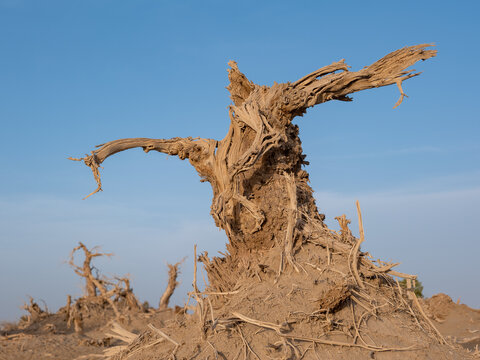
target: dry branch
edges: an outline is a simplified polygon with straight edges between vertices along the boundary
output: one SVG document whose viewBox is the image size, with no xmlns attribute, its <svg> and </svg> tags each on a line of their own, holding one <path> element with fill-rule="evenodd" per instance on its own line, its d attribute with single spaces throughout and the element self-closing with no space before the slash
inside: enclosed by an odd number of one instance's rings
<svg viewBox="0 0 480 360">
<path fill-rule="evenodd" d="M 175 359 L 175 355 L 178 350 L 180 346 L 180 344 L 171 338 L 166 334 L 162 331 L 151 324 L 148 324 L 148 327 L 163 338 L 168 341 L 172 343 L 175 347 L 173 351 L 171 353 L 169 357 L 169 359 Z"/>
<path fill-rule="evenodd" d="M 444 337 L 425 313 L 423 309 L 423 308 L 418 300 L 417 296 L 413 292 L 411 287 L 409 287 L 407 291 L 411 296 L 413 302 L 422 316 L 427 322 L 433 330 L 438 338 L 440 343 L 443 344 L 447 344 L 447 343 Z M 409 279 L 407 279 L 407 283 Z"/>
<path fill-rule="evenodd" d="M 400 84 L 405 80 L 420 75 L 412 70 L 405 70 L 420 60 L 425 60 L 436 56 L 436 50 L 426 50 L 433 44 L 423 44 L 403 48 L 391 53 L 369 66 L 355 72 L 350 72 L 343 59 L 328 66 L 322 68 L 293 83 L 286 93 L 284 111 L 296 115 L 303 114 L 307 108 L 331 100 L 352 101 L 347 95 L 363 90 L 395 84 L 399 87 L 401 95 L 395 106 L 399 106 L 405 96 Z"/>
<path fill-rule="evenodd" d="M 353 256 L 352 265 L 351 265 L 353 273 L 357 283 L 361 288 L 365 287 L 358 273 L 358 253 L 361 245 L 364 241 L 364 234 L 362 217 L 360 207 L 358 200 L 357 199 L 356 203 L 359 225 L 359 231 L 360 237 L 359 239 L 354 246 L 352 252 L 353 252 Z"/>
<path fill-rule="evenodd" d="M 152 150 L 176 156 L 183 160 L 189 158 L 193 165 L 205 157 L 210 157 L 215 148 L 216 141 L 208 139 L 190 138 L 155 139 L 143 138 L 132 138 L 115 140 L 96 146 L 99 148 L 91 152 L 91 155 L 87 155 L 83 158 L 69 158 L 70 160 L 79 161 L 83 160 L 86 165 L 91 168 L 92 172 L 97 183 L 97 189 L 85 197 L 84 199 L 102 190 L 101 178 L 99 171 L 100 164 L 109 157 L 119 152 L 134 148 L 142 148 L 146 154 Z M 200 174 L 202 169 L 197 169 Z M 202 163 L 203 167 L 206 164 Z"/>
</svg>

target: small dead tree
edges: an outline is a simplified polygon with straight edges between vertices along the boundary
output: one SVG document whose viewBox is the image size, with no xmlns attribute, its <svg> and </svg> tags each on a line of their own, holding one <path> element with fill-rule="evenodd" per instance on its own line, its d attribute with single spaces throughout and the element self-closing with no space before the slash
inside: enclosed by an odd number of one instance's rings
<svg viewBox="0 0 480 360">
<path fill-rule="evenodd" d="M 76 300 L 75 306 L 71 306 L 71 298 L 69 297 L 67 301 L 67 320 L 70 325 L 71 319 L 81 319 L 81 308 L 84 303 L 93 302 L 105 302 L 109 304 L 113 310 L 117 319 L 121 319 L 121 314 L 118 307 L 122 300 L 124 305 L 130 310 L 140 311 L 142 309 L 130 285 L 130 280 L 128 276 L 120 278 L 109 279 L 105 277 L 94 276 L 93 271 L 94 267 L 91 264 L 92 259 L 96 257 L 103 256 L 111 257 L 113 253 L 104 253 L 98 252 L 98 248 L 95 247 L 90 250 L 80 241 L 79 246 L 75 247 L 70 254 L 69 263 L 74 270 L 76 274 L 84 278 L 86 282 L 86 288 L 87 296 Z M 75 265 L 74 256 L 78 250 L 83 250 L 85 258 L 82 266 Z"/>
<path fill-rule="evenodd" d="M 301 116 L 311 107 L 331 100 L 352 101 L 350 94 L 360 91 L 395 84 L 400 92 L 400 97 L 394 107 L 398 106 L 405 97 L 401 82 L 421 74 L 407 69 L 416 62 L 434 57 L 437 51 L 426 49 L 431 45 L 423 44 L 403 48 L 389 54 L 372 64 L 358 71 L 349 71 L 349 66 L 342 60 L 321 68 L 293 82 L 282 83 L 271 86 L 258 85 L 249 80 L 239 69 L 235 61 L 229 62 L 228 76 L 231 84 L 227 87 L 233 103 L 229 108 L 230 125 L 227 135 L 221 140 L 191 137 L 166 139 L 132 138 L 111 141 L 101 145 L 83 158 L 69 158 L 73 160 L 83 161 L 92 171 L 98 187 L 89 196 L 102 190 L 99 168 L 109 156 L 133 148 L 142 148 L 145 152 L 156 151 L 188 159 L 203 181 L 209 182 L 213 190 L 211 213 L 217 226 L 225 231 L 229 241 L 225 258 L 208 260 L 206 266 L 211 286 L 219 291 L 229 291 L 234 285 L 234 274 L 240 272 L 243 265 L 242 257 L 258 263 L 263 251 L 280 246 L 285 259 L 297 270 L 293 257 L 296 247 L 315 233 L 320 237 L 327 231 L 314 200 L 312 188 L 308 185 L 309 175 L 303 166 L 308 164 L 302 150 L 298 126 L 292 122 L 295 117 Z M 328 246 L 348 252 L 337 240 Z"/>
<path fill-rule="evenodd" d="M 90 250 L 81 242 L 79 242 L 79 246 L 75 247 L 70 254 L 69 260 L 69 264 L 74 270 L 76 274 L 85 279 L 85 287 L 87 295 L 93 297 L 97 296 L 97 285 L 100 280 L 92 274 L 93 268 L 91 264 L 92 259 L 96 257 L 103 256 L 111 257 L 114 254 L 110 253 L 102 253 L 98 252 L 96 247 Z M 85 258 L 82 266 L 75 265 L 74 258 L 75 253 L 80 250 L 83 250 Z"/>
</svg>

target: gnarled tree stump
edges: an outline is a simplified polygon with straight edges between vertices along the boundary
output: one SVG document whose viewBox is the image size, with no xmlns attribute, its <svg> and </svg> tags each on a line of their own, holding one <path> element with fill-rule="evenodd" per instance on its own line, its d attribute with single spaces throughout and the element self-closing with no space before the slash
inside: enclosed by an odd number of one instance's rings
<svg viewBox="0 0 480 360">
<path fill-rule="evenodd" d="M 211 286 L 215 286 L 215 278 L 220 275 L 219 267 L 231 268 L 245 253 L 254 255 L 273 247 L 281 246 L 286 260 L 296 268 L 293 256 L 294 248 L 313 232 L 322 233 L 325 229 L 322 216 L 318 212 L 311 188 L 308 184 L 309 175 L 302 165 L 307 165 L 302 149 L 298 126 L 291 122 L 297 116 L 302 116 L 308 108 L 332 100 L 351 101 L 350 94 L 362 90 L 396 84 L 400 91 L 400 97 L 395 107 L 399 105 L 405 95 L 401 87 L 402 81 L 420 74 L 406 69 L 418 61 L 436 56 L 436 50 L 428 50 L 429 44 L 403 48 L 391 53 L 369 66 L 351 73 L 343 60 L 328 65 L 294 82 L 275 84 L 271 87 L 258 85 L 247 79 L 233 60 L 229 64 L 229 90 L 233 104 L 229 107 L 230 127 L 225 139 L 182 138 L 162 139 L 134 138 L 111 141 L 101 145 L 84 158 L 71 160 L 83 160 L 92 170 L 98 186 L 92 194 L 102 190 L 99 167 L 109 156 L 128 149 L 140 147 L 146 152 L 153 150 L 187 159 L 195 168 L 203 181 L 209 181 L 213 190 L 211 213 L 217 226 L 225 230 L 229 240 L 226 258 L 216 259 L 212 262 L 205 258 Z M 332 243 L 333 248 L 345 245 Z M 219 290 L 224 291 L 228 290 L 223 285 Z"/>
</svg>

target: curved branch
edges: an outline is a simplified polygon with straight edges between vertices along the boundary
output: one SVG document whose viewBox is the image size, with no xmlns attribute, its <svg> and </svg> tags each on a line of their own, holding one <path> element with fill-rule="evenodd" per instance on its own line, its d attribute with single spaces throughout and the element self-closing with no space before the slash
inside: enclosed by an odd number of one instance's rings
<svg viewBox="0 0 480 360">
<path fill-rule="evenodd" d="M 87 155 L 83 158 L 67 158 L 74 161 L 83 161 L 91 169 L 97 184 L 97 189 L 85 197 L 84 199 L 102 190 L 101 179 L 99 169 L 101 164 L 110 156 L 122 151 L 134 148 L 141 147 L 147 153 L 153 150 L 171 155 L 176 155 L 182 160 L 189 158 L 190 162 L 196 169 L 202 177 L 208 177 L 211 169 L 211 161 L 209 161 L 214 155 L 217 142 L 211 139 L 193 138 L 181 138 L 178 137 L 169 139 L 130 138 L 111 141 L 104 144 L 98 145 L 98 149 L 91 152 L 91 155 Z"/>
<path fill-rule="evenodd" d="M 352 101 L 347 95 L 362 90 L 396 84 L 399 88 L 401 95 L 395 106 L 400 105 L 405 95 L 401 87 L 402 81 L 421 74 L 406 69 L 418 61 L 427 59 L 436 56 L 436 50 L 426 50 L 433 44 L 424 44 L 402 48 L 389 54 L 371 65 L 356 72 L 350 72 L 343 60 L 333 63 L 306 76 L 291 84 L 283 93 L 283 102 L 282 111 L 293 116 L 302 115 L 310 107 L 331 100 Z"/>
</svg>

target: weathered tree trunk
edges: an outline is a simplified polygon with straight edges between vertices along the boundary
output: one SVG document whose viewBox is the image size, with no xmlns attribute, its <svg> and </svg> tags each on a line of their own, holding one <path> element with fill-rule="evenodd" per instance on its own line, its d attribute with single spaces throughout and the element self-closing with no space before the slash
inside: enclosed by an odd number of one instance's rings
<svg viewBox="0 0 480 360">
<path fill-rule="evenodd" d="M 229 107 L 230 127 L 225 139 L 221 140 L 194 138 L 174 138 L 169 140 L 140 138 L 115 140 L 102 145 L 85 158 L 72 160 L 83 160 L 93 171 L 98 187 L 92 194 L 102 189 L 98 167 L 107 157 L 130 148 L 141 147 L 147 152 L 154 150 L 190 160 L 202 179 L 210 183 L 213 190 L 211 213 L 217 226 L 225 230 L 229 240 L 227 259 L 216 259 L 217 265 L 240 258 L 245 253 L 255 254 L 276 246 L 284 247 L 287 261 L 295 267 L 292 257 L 293 249 L 305 235 L 304 226 L 314 222 L 317 230 L 321 232 L 323 216 L 318 213 L 307 173 L 301 166 L 308 164 L 302 151 L 298 127 L 292 123 L 294 117 L 303 115 L 309 107 L 331 100 L 352 101 L 347 95 L 361 90 L 396 84 L 401 94 L 396 106 L 400 104 L 404 96 L 401 85 L 402 81 L 420 74 L 405 69 L 419 60 L 425 60 L 436 55 L 436 50 L 426 50 L 429 44 L 405 47 L 389 54 L 375 63 L 356 72 L 350 72 L 343 60 L 324 67 L 292 83 L 275 84 L 271 87 L 257 85 L 247 79 L 239 70 L 235 62 L 230 62 L 228 89 L 234 104 Z"/>
</svg>

